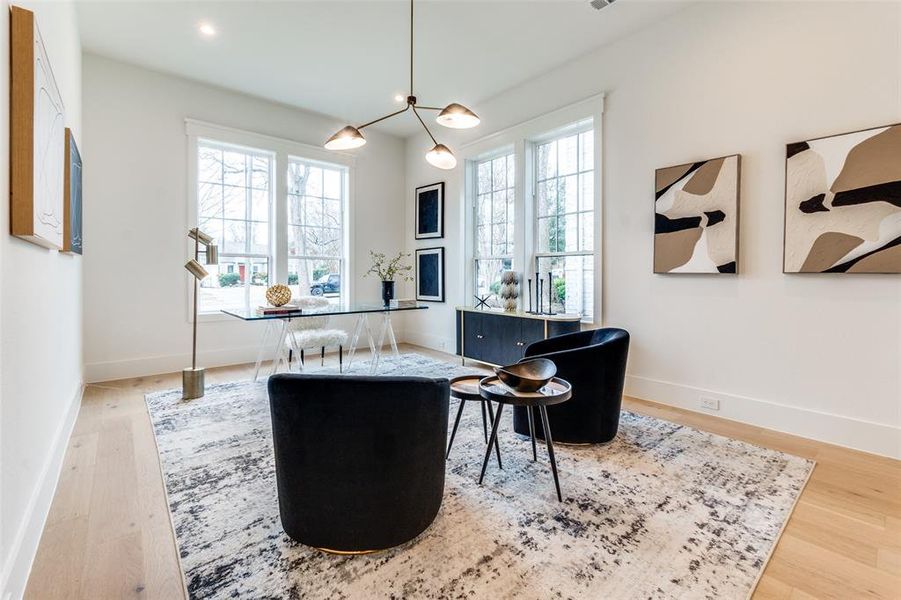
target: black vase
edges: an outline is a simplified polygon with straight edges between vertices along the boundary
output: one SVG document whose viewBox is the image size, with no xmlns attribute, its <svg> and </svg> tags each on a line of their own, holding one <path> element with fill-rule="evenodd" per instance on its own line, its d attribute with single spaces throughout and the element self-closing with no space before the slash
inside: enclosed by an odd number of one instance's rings
<svg viewBox="0 0 901 600">
<path fill-rule="evenodd" d="M 390 302 L 394 297 L 395 283 L 394 281 L 382 281 L 382 297 L 384 306 L 389 306 Z"/>
</svg>

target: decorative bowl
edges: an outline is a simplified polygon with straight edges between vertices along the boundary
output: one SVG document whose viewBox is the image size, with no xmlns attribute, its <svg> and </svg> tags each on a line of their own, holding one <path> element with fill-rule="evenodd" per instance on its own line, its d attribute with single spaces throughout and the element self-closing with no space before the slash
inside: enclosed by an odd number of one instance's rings
<svg viewBox="0 0 901 600">
<path fill-rule="evenodd" d="M 548 383 L 556 373 L 556 366 L 553 361 L 542 358 L 537 358 L 523 361 L 512 365 L 494 368 L 495 372 L 504 384 L 516 391 L 525 393 L 536 392 Z"/>
</svg>

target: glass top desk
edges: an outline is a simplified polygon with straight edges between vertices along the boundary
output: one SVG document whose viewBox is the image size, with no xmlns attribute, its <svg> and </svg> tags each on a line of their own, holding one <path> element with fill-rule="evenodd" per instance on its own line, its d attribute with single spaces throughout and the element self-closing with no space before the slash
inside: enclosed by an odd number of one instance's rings
<svg viewBox="0 0 901 600">
<path fill-rule="evenodd" d="M 396 339 L 391 322 L 391 313 L 429 309 L 428 306 L 420 305 L 400 307 L 389 307 L 374 303 L 366 304 L 341 304 L 313 310 L 309 309 L 290 313 L 264 314 L 258 313 L 256 309 L 233 309 L 221 310 L 225 314 L 246 321 L 264 321 L 267 325 L 262 338 L 254 370 L 254 382 L 258 379 L 260 368 L 267 350 L 272 342 L 276 343 L 270 374 L 277 372 L 282 361 L 289 368 L 286 346 L 288 340 L 289 322 L 294 319 L 348 315 L 357 315 L 357 320 L 350 341 L 346 372 L 351 372 L 354 356 L 361 337 L 365 332 L 372 356 L 370 367 L 370 374 L 376 374 L 381 356 L 381 349 L 387 337 L 394 356 L 399 356 Z M 377 340 L 373 337 L 373 332 L 369 325 L 368 317 L 373 314 L 382 314 L 382 320 Z"/>
</svg>

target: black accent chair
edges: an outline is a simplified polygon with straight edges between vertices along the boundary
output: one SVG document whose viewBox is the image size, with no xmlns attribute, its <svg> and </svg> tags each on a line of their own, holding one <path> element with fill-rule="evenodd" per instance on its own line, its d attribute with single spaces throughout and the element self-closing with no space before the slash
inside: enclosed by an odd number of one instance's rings
<svg viewBox="0 0 901 600">
<path fill-rule="evenodd" d="M 424 531 L 436 517 L 443 498 L 449 403 L 448 380 L 417 377 L 386 377 L 277 374 L 268 380 L 280 517 L 285 532 L 296 541 L 319 549 L 343 553 L 360 553 L 390 548 L 411 540 Z"/>
<path fill-rule="evenodd" d="M 626 330 L 615 328 L 603 328 L 558 336 L 532 343 L 525 349 L 525 359 L 540 357 L 552 360 L 557 365 L 557 376 L 572 383 L 572 397 L 568 402 L 546 407 L 554 442 L 579 444 L 608 442 L 614 438 L 618 430 L 630 336 Z M 529 436 L 528 416 L 526 407 L 514 407 L 514 432 Z M 535 435 L 544 439 L 543 428 L 539 419 L 535 419 Z"/>
</svg>

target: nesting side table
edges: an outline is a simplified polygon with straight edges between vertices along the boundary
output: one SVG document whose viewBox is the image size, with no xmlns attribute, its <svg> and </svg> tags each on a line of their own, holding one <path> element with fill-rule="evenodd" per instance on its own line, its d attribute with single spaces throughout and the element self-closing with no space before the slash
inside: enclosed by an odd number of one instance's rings
<svg viewBox="0 0 901 600">
<path fill-rule="evenodd" d="M 538 408 L 542 422 L 558 500 L 562 502 L 562 496 L 560 488 L 551 432 L 546 409 L 548 405 L 558 404 L 569 400 L 572 394 L 570 382 L 555 377 L 542 388 L 536 392 L 525 393 L 516 391 L 503 384 L 497 376 L 484 377 L 479 383 L 479 394 L 485 400 L 498 402 L 498 407 L 493 419 L 492 429 L 478 482 L 482 483 L 489 460 L 492 446 L 497 446 L 497 434 L 503 407 L 507 404 L 526 407 L 528 409 L 530 429 L 533 451 L 533 459 L 537 457 L 532 412 L 533 407 Z"/>
</svg>

